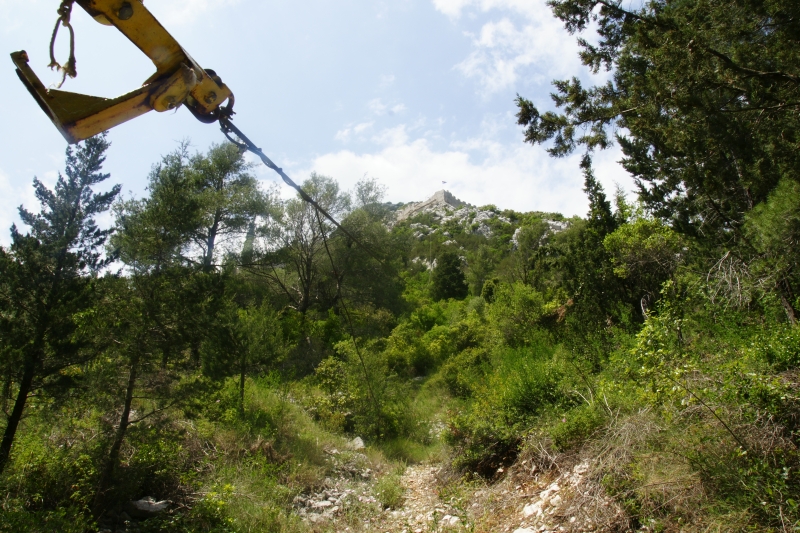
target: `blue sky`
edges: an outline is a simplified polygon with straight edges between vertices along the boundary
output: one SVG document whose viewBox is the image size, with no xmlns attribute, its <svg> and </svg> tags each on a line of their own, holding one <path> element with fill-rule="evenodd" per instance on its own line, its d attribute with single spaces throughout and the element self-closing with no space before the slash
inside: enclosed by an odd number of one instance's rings
<svg viewBox="0 0 800 533">
<path fill-rule="evenodd" d="M 578 62 L 576 41 L 555 21 L 543 0 L 307 0 L 303 2 L 276 0 L 146 0 L 145 4 L 200 64 L 216 70 L 236 95 L 236 124 L 299 183 L 313 171 L 334 177 L 347 189 L 366 174 L 386 184 L 388 201 L 420 201 L 443 187 L 473 205 L 493 204 L 519 210 L 542 210 L 584 215 L 587 207 L 576 156 L 553 161 L 542 148 L 524 144 L 515 119 L 514 97 L 518 92 L 543 107 L 550 107 L 550 80 L 576 75 L 587 81 L 602 81 L 607 74 L 593 76 Z M 30 185 L 34 176 L 51 185 L 63 166 L 65 142 L 18 81 L 9 58 L 0 72 L 6 111 L 0 146 L 0 243 L 5 243 L 19 204 L 37 208 Z M 217 127 L 198 123 L 185 109 L 160 114 L 153 112 L 112 130 L 106 170 L 128 195 L 142 195 L 150 166 L 186 138 L 199 151 L 223 139 Z M 76 32 L 78 77 L 65 83 L 64 90 L 114 97 L 138 86 L 154 71 L 152 64 L 115 29 L 97 24 L 76 5 L 72 16 Z M 4 16 L 0 26 L 0 48 L 6 52 L 27 49 L 34 69 L 47 86 L 59 77 L 47 69 L 48 46 L 59 0 L 0 0 Z M 616 162 L 619 152 L 612 149 L 596 157 L 597 175 L 610 193 L 617 182 L 630 191 L 632 181 Z M 266 168 L 255 169 L 266 185 L 277 180 Z M 60 60 L 67 59 L 66 33 L 58 46 Z"/>
</svg>

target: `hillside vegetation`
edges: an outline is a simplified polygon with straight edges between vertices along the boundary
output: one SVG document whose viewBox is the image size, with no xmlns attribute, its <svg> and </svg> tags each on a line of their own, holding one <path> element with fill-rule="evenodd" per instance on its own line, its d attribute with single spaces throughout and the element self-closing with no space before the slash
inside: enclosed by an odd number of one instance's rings
<svg viewBox="0 0 800 533">
<path fill-rule="evenodd" d="M 575 33 L 599 27 L 599 41 L 582 42 L 585 64 L 614 71 L 608 86 L 584 88 L 577 79 L 556 83 L 555 111 L 543 112 L 523 96 L 516 100 L 528 143 L 546 143 L 555 156 L 586 148 L 581 166 L 589 208 L 585 217 L 448 203 L 448 195 L 398 222 L 379 182 L 367 179 L 345 192 L 333 178 L 312 174 L 301 186 L 347 229 L 338 230 L 299 197 L 287 200 L 260 186 L 235 144 L 216 145 L 194 155 L 183 145 L 154 164 L 144 198 L 123 198 L 101 170 L 109 143 L 102 135 L 67 150 L 65 169 L 53 191 L 34 179 L 39 211 L 19 210 L 25 229 L 11 227 L 11 246 L 0 249 L 0 368 L 4 438 L 0 444 L 0 531 L 128 531 L 155 532 L 368 531 L 386 524 L 404 505 L 403 473 L 409 464 L 442 464 L 433 491 L 453 509 L 446 525 L 454 530 L 497 531 L 504 506 L 473 508 L 498 485 L 522 493 L 540 481 L 558 494 L 557 513 L 526 506 L 525 517 L 549 516 L 547 531 L 800 531 L 800 297 L 800 174 L 798 121 L 800 5 L 789 1 L 651 2 L 633 13 L 611 2 L 552 0 L 553 12 Z M 591 153 L 614 142 L 623 146 L 624 165 L 640 186 L 637 199 L 604 191 L 593 175 Z M 139 511 L 133 503 L 150 497 L 165 509 Z M 101 229 L 95 220 L 110 211 L 115 224 Z M 428 529 L 446 527 L 436 516 Z"/>
</svg>

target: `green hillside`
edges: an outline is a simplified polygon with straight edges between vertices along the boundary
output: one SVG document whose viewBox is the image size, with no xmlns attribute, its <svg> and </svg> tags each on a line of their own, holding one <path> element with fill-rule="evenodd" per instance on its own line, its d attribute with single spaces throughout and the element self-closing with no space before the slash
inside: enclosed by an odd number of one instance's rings
<svg viewBox="0 0 800 533">
<path fill-rule="evenodd" d="M 549 112 L 518 96 L 518 118 L 528 143 L 545 143 L 554 156 L 586 151 L 580 168 L 589 207 L 584 217 L 441 202 L 398 221 L 403 206 L 386 202 L 380 181 L 367 179 L 345 192 L 333 177 L 311 174 L 301 187 L 343 225 L 339 230 L 299 197 L 283 200 L 277 190 L 264 188 L 235 144 L 215 145 L 198 154 L 183 145 L 154 164 L 145 197 L 123 197 L 101 168 L 110 145 L 102 134 L 67 150 L 64 172 L 53 190 L 34 180 L 39 206 L 23 206 L 8 248 L 0 248 L 0 365 L 3 439 L 0 445 L 0 532 L 111 532 L 412 531 L 406 469 L 434 464 L 438 474 L 428 490 L 448 510 L 434 512 L 425 530 L 536 531 L 800 531 L 800 289 L 799 4 L 786 1 L 650 2 L 634 13 L 613 2 L 554 0 L 549 4 L 572 32 L 598 26 L 600 42 L 582 42 L 584 63 L 612 69 L 607 86 L 585 87 L 576 79 L 555 83 L 554 107 Z M 592 154 L 614 142 L 623 148 L 623 164 L 640 186 L 636 199 L 601 187 L 592 169 Z"/>
</svg>

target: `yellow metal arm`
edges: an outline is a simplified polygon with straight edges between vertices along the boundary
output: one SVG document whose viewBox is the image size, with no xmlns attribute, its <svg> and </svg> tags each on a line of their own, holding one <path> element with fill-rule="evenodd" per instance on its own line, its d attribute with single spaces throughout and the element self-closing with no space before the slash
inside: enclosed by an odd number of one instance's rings
<svg viewBox="0 0 800 533">
<path fill-rule="evenodd" d="M 206 71 L 197 64 L 144 6 L 141 0 L 75 0 L 79 5 L 99 22 L 115 26 L 152 60 L 157 70 L 140 88 L 114 99 L 109 99 L 46 88 L 29 66 L 27 53 L 23 51 L 11 53 L 19 77 L 39 104 L 69 143 L 78 142 L 152 110 L 162 112 L 185 104 L 198 119 L 207 122 L 216 121 L 221 113 L 230 113 L 233 97 L 230 91 L 212 71 Z M 219 108 L 225 101 L 229 101 L 227 111 L 223 111 Z"/>
</svg>

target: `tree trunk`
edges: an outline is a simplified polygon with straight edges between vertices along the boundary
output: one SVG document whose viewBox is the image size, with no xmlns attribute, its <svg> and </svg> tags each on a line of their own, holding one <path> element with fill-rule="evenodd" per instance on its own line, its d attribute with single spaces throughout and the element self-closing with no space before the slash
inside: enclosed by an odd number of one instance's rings
<svg viewBox="0 0 800 533">
<path fill-rule="evenodd" d="M 245 408 L 245 388 L 246 370 L 246 366 L 245 362 L 246 360 L 243 355 L 240 360 L 240 381 L 239 385 L 240 391 L 240 412 L 243 416 Z"/>
<path fill-rule="evenodd" d="M 104 495 L 109 488 L 112 481 L 114 472 L 118 464 L 121 447 L 123 443 L 129 422 L 131 407 L 136 381 L 138 368 L 139 358 L 138 354 L 131 357 L 129 375 L 123 409 L 120 418 L 119 423 L 114 440 L 109 451 L 108 459 L 101 477 L 98 489 L 94 502 L 94 510 L 96 515 L 100 514 L 101 507 Z"/>
<path fill-rule="evenodd" d="M 195 367 L 200 367 L 201 363 L 200 342 L 196 338 L 192 338 L 190 346 L 190 356 L 191 360 Z"/>
<path fill-rule="evenodd" d="M 168 340 L 162 345 L 162 352 L 161 365 L 162 371 L 166 369 L 171 358 L 171 347 Z"/>
<path fill-rule="evenodd" d="M 784 278 L 779 282 L 777 287 L 780 299 L 786 313 L 788 319 L 791 325 L 797 325 L 798 311 L 794 306 L 793 302 L 794 296 L 792 289 L 788 281 Z"/>
<path fill-rule="evenodd" d="M 5 378 L 3 386 L 2 395 L 2 400 L 0 400 L 0 409 L 5 414 L 7 410 L 9 396 L 11 392 L 11 387 L 13 382 L 12 375 L 10 369 Z"/>
<path fill-rule="evenodd" d="M 214 224 L 209 228 L 207 240 L 207 249 L 206 256 L 204 259 L 204 270 L 209 271 L 213 264 L 213 257 L 216 237 L 219 229 L 219 221 L 220 215 L 218 211 L 215 215 Z"/>
<path fill-rule="evenodd" d="M 31 362 L 27 362 L 25 368 L 13 410 L 8 420 L 7 424 L 0 447 L 0 475 L 4 470 L 10 457 L 10 453 L 17 429 L 21 420 L 28 397 L 31 391 L 35 372 L 35 365 Z"/>
</svg>

